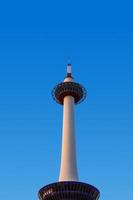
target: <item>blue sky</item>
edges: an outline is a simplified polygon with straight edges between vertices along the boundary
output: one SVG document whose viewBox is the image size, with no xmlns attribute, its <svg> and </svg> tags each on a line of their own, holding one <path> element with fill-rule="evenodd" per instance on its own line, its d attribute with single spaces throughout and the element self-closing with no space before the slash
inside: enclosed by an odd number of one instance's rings
<svg viewBox="0 0 133 200">
<path fill-rule="evenodd" d="M 71 58 L 75 80 L 83 84 L 86 88 L 88 93 L 86 101 L 80 105 L 76 106 L 76 132 L 79 176 L 81 181 L 84 181 L 96 186 L 101 192 L 101 200 L 123 200 L 131 198 L 133 189 L 133 22 L 132 1 L 68 1 L 4 1 L 0 3 L 0 199 L 21 200 L 37 200 L 37 193 L 40 188 L 46 184 L 58 181 L 61 144 L 62 108 L 53 101 L 51 97 L 51 91 L 55 84 L 63 80 L 65 75 L 67 60 Z"/>
</svg>

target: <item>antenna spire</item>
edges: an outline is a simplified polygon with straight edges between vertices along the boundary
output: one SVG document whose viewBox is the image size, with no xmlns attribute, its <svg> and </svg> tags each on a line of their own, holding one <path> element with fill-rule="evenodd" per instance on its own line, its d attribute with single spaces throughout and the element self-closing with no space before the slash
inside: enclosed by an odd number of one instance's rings
<svg viewBox="0 0 133 200">
<path fill-rule="evenodd" d="M 70 63 L 68 63 L 67 66 L 67 77 L 73 77 L 71 76 L 72 74 L 72 67 Z"/>
</svg>

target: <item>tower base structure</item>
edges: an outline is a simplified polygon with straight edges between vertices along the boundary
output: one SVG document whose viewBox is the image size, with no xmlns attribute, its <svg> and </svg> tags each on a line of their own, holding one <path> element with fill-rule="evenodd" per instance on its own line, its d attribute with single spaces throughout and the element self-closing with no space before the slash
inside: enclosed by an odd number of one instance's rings
<svg viewBox="0 0 133 200">
<path fill-rule="evenodd" d="M 98 189 L 91 185 L 85 183 L 79 182 L 67 181 L 63 181 L 65 182 L 58 182 L 50 184 L 46 186 L 41 189 L 40 190 L 38 194 L 40 200 L 98 200 L 100 193 Z"/>
</svg>

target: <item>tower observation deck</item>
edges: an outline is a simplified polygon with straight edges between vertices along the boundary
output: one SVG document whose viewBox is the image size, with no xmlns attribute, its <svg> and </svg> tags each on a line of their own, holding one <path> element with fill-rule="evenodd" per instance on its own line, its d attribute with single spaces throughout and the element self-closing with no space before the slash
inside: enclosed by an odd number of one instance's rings
<svg viewBox="0 0 133 200">
<path fill-rule="evenodd" d="M 77 168 L 76 155 L 75 131 L 74 109 L 75 105 L 76 104 L 81 103 L 86 97 L 86 91 L 84 87 L 78 83 L 74 82 L 74 80 L 72 76 L 72 71 L 71 66 L 69 63 L 67 66 L 67 73 L 66 77 L 63 82 L 62 82 L 55 86 L 52 92 L 53 99 L 58 103 L 62 105 L 63 105 L 63 117 L 62 140 L 62 144 L 61 163 L 60 170 L 59 181 L 48 185 L 39 190 L 38 196 L 39 195 L 39 200 L 98 200 L 100 195 L 100 194 L 99 190 L 95 187 L 89 184 L 85 183 L 79 181 Z"/>
</svg>

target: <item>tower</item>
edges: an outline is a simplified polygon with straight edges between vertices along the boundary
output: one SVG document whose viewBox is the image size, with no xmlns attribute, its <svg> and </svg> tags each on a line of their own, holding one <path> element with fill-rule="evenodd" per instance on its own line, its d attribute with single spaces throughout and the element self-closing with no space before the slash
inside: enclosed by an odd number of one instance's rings
<svg viewBox="0 0 133 200">
<path fill-rule="evenodd" d="M 55 101 L 60 104 L 63 105 L 63 117 L 62 140 L 62 145 L 61 162 L 59 180 L 58 182 L 50 184 L 46 186 L 39 190 L 39 199 L 42 200 L 98 200 L 100 193 L 98 189 L 93 186 L 89 184 L 85 183 L 79 181 L 78 176 L 76 158 L 75 135 L 74 114 L 74 110 L 75 104 L 81 103 L 85 98 L 86 96 L 86 92 L 85 88 L 78 83 L 74 82 L 74 80 L 72 76 L 71 66 L 69 63 L 67 66 L 67 73 L 66 77 L 63 82 L 62 82 L 55 86 L 52 92 L 52 95 Z"/>
</svg>

